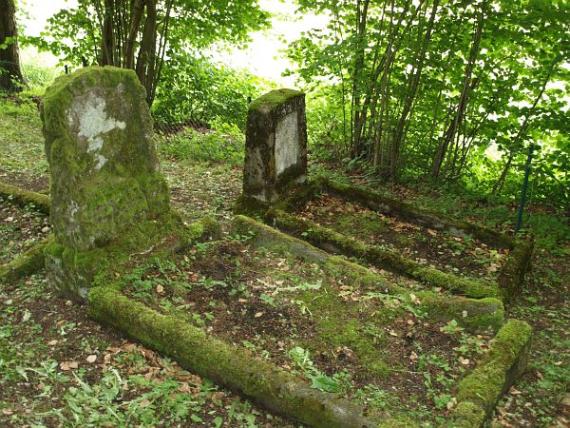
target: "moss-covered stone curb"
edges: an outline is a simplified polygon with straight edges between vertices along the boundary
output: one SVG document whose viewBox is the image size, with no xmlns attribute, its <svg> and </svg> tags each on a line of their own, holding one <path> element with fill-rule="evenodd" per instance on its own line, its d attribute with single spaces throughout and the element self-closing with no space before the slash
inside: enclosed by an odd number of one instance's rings
<svg viewBox="0 0 570 428">
<path fill-rule="evenodd" d="M 0 265 L 0 281 L 13 281 L 38 272 L 44 268 L 45 259 L 44 252 L 46 247 L 53 242 L 53 235 L 36 244 L 25 252 L 4 265 Z"/>
<path fill-rule="evenodd" d="M 470 234 L 488 245 L 504 248 L 513 248 L 513 239 L 508 236 L 483 226 L 451 218 L 442 214 L 418 208 L 409 203 L 383 195 L 361 186 L 349 185 L 322 176 L 317 178 L 324 190 L 350 200 L 361 203 L 375 211 L 392 214 L 412 222 L 438 230 L 445 230 L 455 234 Z"/>
<path fill-rule="evenodd" d="M 138 302 L 132 301 L 116 290 L 108 287 L 97 287 L 90 290 L 89 297 L 89 311 L 92 317 L 123 332 L 147 346 L 173 358 L 186 368 L 253 399 L 270 410 L 311 426 L 318 427 L 361 428 L 378 426 L 378 422 L 367 419 L 360 408 L 349 402 L 339 399 L 333 395 L 313 389 L 305 382 L 289 373 L 265 361 L 256 358 L 247 350 L 230 345 L 208 335 L 202 330 L 172 316 L 165 316 Z"/>
<path fill-rule="evenodd" d="M 497 281 L 507 301 L 511 301 L 515 297 L 521 293 L 526 273 L 530 269 L 534 244 L 534 238 L 532 235 L 527 239 L 515 239 L 513 247 L 504 265 L 500 270 Z"/>
<path fill-rule="evenodd" d="M 532 328 L 525 322 L 517 320 L 509 320 L 499 331 L 493 340 L 489 351 L 475 369 L 459 383 L 456 397 L 458 404 L 453 414 L 451 427 L 472 428 L 483 426 L 495 407 L 500 397 L 513 383 L 516 379 L 525 369 L 531 342 Z"/>
<path fill-rule="evenodd" d="M 269 223 L 286 232 L 306 240 L 318 247 L 327 251 L 357 257 L 375 266 L 389 270 L 398 274 L 402 274 L 434 287 L 440 287 L 454 293 L 474 298 L 497 297 L 502 297 L 497 285 L 489 282 L 450 274 L 431 267 L 422 265 L 401 255 L 397 252 L 384 249 L 378 246 L 368 245 L 351 237 L 347 236 L 328 228 L 319 225 L 309 220 L 303 220 L 280 210 L 272 209 L 266 213 L 266 219 Z"/>
<path fill-rule="evenodd" d="M 31 191 L 25 190 L 12 185 L 0 182 L 0 196 L 22 207 L 33 206 L 38 211 L 47 214 L 50 212 L 50 200 L 49 196 Z"/>
<path fill-rule="evenodd" d="M 305 241 L 286 234 L 246 216 L 239 215 L 234 217 L 232 225 L 233 231 L 245 235 L 253 233 L 252 240 L 253 245 L 267 248 L 277 252 L 290 253 L 307 261 L 319 264 L 326 273 L 335 276 L 342 275 L 348 277 L 355 286 L 381 290 L 387 294 L 398 295 L 405 301 L 413 303 L 419 299 L 420 304 L 419 308 L 426 312 L 432 319 L 446 321 L 454 319 L 461 325 L 471 330 L 481 330 L 490 328 L 496 331 L 504 324 L 504 307 L 501 301 L 495 298 L 472 299 L 467 297 L 443 295 L 429 291 L 417 292 L 412 299 L 411 291 L 393 284 L 385 278 L 360 265 L 349 261 L 339 256 L 335 256 L 313 246 Z"/>
</svg>

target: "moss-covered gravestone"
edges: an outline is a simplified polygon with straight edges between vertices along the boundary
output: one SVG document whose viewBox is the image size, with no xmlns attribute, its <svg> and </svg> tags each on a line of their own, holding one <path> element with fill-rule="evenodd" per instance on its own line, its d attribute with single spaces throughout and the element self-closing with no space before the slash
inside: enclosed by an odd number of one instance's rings
<svg viewBox="0 0 570 428">
<path fill-rule="evenodd" d="M 302 183 L 306 180 L 307 160 L 307 136 L 305 110 L 305 97 L 303 93 L 288 89 L 282 89 L 269 92 L 251 103 L 248 114 L 243 189 L 244 196 L 266 203 L 271 203 L 278 199 L 283 189 L 294 183 Z"/>
<path fill-rule="evenodd" d="M 112 266 L 130 254 L 146 250 L 157 242 L 172 223 L 167 185 L 158 170 L 158 161 L 152 141 L 152 120 L 145 99 L 145 92 L 133 71 L 109 67 L 90 67 L 59 79 L 47 90 L 43 101 L 42 114 L 45 147 L 51 171 L 51 218 L 56 240 L 47 250 L 46 263 L 52 281 L 58 289 L 68 292 L 73 296 L 85 297 L 96 273 L 107 266 Z"/>
</svg>

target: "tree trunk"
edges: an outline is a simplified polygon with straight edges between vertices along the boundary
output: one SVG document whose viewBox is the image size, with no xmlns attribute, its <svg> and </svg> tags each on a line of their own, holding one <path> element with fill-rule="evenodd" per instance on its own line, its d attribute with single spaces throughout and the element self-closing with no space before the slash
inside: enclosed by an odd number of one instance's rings
<svg viewBox="0 0 570 428">
<path fill-rule="evenodd" d="M 124 64 L 125 68 L 133 68 L 135 63 L 134 58 L 134 48 L 136 39 L 138 34 L 143 13 L 144 9 L 144 0 L 134 0 L 133 7 L 131 13 L 130 26 L 128 35 L 125 41 L 125 53 Z"/>
<path fill-rule="evenodd" d="M 155 76 L 155 68 L 156 42 L 157 34 L 156 27 L 157 23 L 156 4 L 156 0 L 146 0 L 146 9 L 147 11 L 139 53 L 136 66 L 136 73 L 147 92 L 147 102 L 152 105 L 152 87 Z"/>
<path fill-rule="evenodd" d="M 353 75 L 353 93 L 352 97 L 353 115 L 353 156 L 357 157 L 361 155 L 363 151 L 363 143 L 357 130 L 361 129 L 364 118 L 361 114 L 361 87 L 363 83 L 362 74 L 364 63 L 364 59 L 366 43 L 366 31 L 369 0 L 364 0 L 363 6 L 361 6 L 361 1 L 357 0 L 356 8 L 357 12 L 356 16 L 357 20 L 356 33 L 357 41 L 356 52 Z"/>
<path fill-rule="evenodd" d="M 430 42 L 434 26 L 434 22 L 439 5 L 439 0 L 435 0 L 433 4 L 427 28 L 425 34 L 423 42 L 420 49 L 416 54 L 414 71 L 410 79 L 408 92 L 404 104 L 392 141 L 390 151 L 389 167 L 387 173 L 389 179 L 395 179 L 397 172 L 397 166 L 400 154 L 400 150 L 405 131 L 406 126 L 414 101 L 416 97 L 425 60 L 427 49 Z"/>
<path fill-rule="evenodd" d="M 104 16 L 102 32 L 102 38 L 101 42 L 102 46 L 101 53 L 101 65 L 115 65 L 115 38 L 114 27 L 115 29 L 114 20 L 114 0 L 105 0 L 104 5 Z"/>
<path fill-rule="evenodd" d="M 480 46 L 485 18 L 485 12 L 486 2 L 481 7 L 481 8 L 474 33 L 469 56 L 469 60 L 466 66 L 463 82 L 463 86 L 455 115 L 442 139 L 435 156 L 432 167 L 432 177 L 437 180 L 441 171 L 441 168 L 447 152 L 448 147 L 455 138 L 457 132 L 461 125 L 472 87 L 474 86 L 471 80 L 474 67 L 480 50 Z"/>
<path fill-rule="evenodd" d="M 15 16 L 15 5 L 14 0 L 0 0 L 0 89 L 12 92 L 19 90 L 24 81 L 20 65 L 17 28 Z"/>
</svg>

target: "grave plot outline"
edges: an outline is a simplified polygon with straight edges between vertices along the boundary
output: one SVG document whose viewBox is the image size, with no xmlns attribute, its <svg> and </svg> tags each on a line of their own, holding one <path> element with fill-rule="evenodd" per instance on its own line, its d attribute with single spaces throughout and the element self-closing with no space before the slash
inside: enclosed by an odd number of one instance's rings
<svg viewBox="0 0 570 428">
<path fill-rule="evenodd" d="M 297 186 L 291 186 L 283 191 L 280 198 L 268 199 L 262 204 L 245 204 L 241 201 L 236 204 L 236 212 L 240 214 L 252 214 L 263 219 L 266 223 L 294 237 L 307 241 L 323 250 L 349 257 L 355 256 L 373 265 L 389 269 L 398 274 L 403 274 L 433 286 L 440 286 L 450 292 L 470 296 L 480 300 L 493 299 L 508 302 L 519 293 L 523 283 L 525 274 L 529 267 L 534 242 L 532 236 L 528 240 L 514 239 L 486 228 L 467 222 L 461 222 L 424 210 L 420 210 L 404 202 L 385 197 L 357 186 L 338 184 L 324 176 Z M 426 268 L 413 261 L 394 252 L 366 244 L 356 239 L 351 239 L 349 234 L 343 234 L 315 223 L 295 218 L 295 211 L 324 192 L 329 192 L 345 200 L 358 202 L 377 212 L 400 215 L 407 220 L 424 226 L 428 225 L 438 230 L 446 230 L 459 235 L 470 233 L 483 240 L 510 250 L 508 258 L 498 276 L 496 283 L 462 277 L 433 268 Z M 461 417 L 467 419 L 467 413 L 477 413 L 476 399 L 472 397 L 468 404 L 461 403 L 459 413 L 465 413 Z M 483 405 L 483 420 L 488 417 L 504 388 L 500 388 L 493 403 L 489 401 Z M 524 366 L 525 354 L 528 349 L 529 339 L 521 349 L 514 366 Z M 487 376 L 485 362 L 478 366 L 479 377 Z M 530 331 L 524 322 L 513 330 L 526 329 L 530 339 Z M 507 322 L 509 326 L 521 323 L 515 320 Z M 247 197 L 245 184 L 242 198 Z M 248 138 L 253 139 L 257 136 L 248 134 Z M 510 367 L 508 371 L 518 372 Z M 460 390 L 459 395 L 466 395 Z"/>
<path fill-rule="evenodd" d="M 269 409 L 313 426 L 332 427 L 402 426 L 401 422 L 388 419 L 370 419 L 354 404 L 311 388 L 305 381 L 254 356 L 242 348 L 228 344 L 208 335 L 204 331 L 173 315 L 165 315 L 125 296 L 121 291 L 125 281 L 130 281 L 128 273 L 152 256 L 170 258 L 175 244 L 167 242 L 165 248 L 138 241 L 136 246 L 98 248 L 97 254 L 103 251 L 108 258 L 123 254 L 125 264 L 94 265 L 97 271 L 87 295 L 87 310 L 92 317 L 123 332 L 138 341 L 175 359 L 184 367 L 252 398 Z M 431 304 L 442 305 L 452 311 L 460 309 L 455 303 L 462 301 L 479 305 L 492 312 L 492 316 L 498 315 L 496 325 L 498 332 L 489 352 L 472 373 L 464 378 L 458 388 L 458 404 L 450 419 L 453 426 L 481 426 L 488 417 L 500 395 L 510 384 L 524 366 L 524 356 L 527 351 L 531 332 L 527 324 L 511 320 L 503 324 L 502 303 L 496 299 L 468 299 L 457 297 L 449 303 L 448 298 L 433 296 Z M 355 279 L 370 281 L 375 285 L 383 280 L 366 268 L 326 253 L 305 242 L 282 233 L 268 226 L 245 217 L 237 217 L 235 221 L 247 235 L 252 230 L 255 241 L 272 243 L 287 252 L 299 251 L 307 257 L 317 257 L 337 268 L 341 267 L 352 274 Z M 184 246 L 208 238 L 215 226 L 205 221 L 194 224 L 188 229 L 175 231 L 185 234 Z M 21 276 L 41 268 L 35 264 L 17 274 Z M 37 262 L 37 256 L 27 257 L 19 265 L 26 265 L 25 260 Z M 429 301 L 430 293 L 420 295 L 425 301 Z M 494 320 L 484 319 L 487 324 Z M 49 257 L 50 247 L 45 251 Z"/>
<path fill-rule="evenodd" d="M 309 181 L 300 192 L 294 187 L 287 196 L 277 203 L 252 212 L 262 216 L 268 224 L 272 224 L 298 237 L 302 236 L 316 246 L 351 257 L 355 256 L 374 266 L 404 275 L 434 287 L 440 287 L 454 293 L 474 297 L 497 297 L 508 303 L 515 299 L 521 291 L 526 273 L 529 269 L 534 245 L 534 236 L 514 238 L 476 224 L 457 220 L 430 211 L 417 208 L 408 203 L 369 190 L 360 186 L 348 185 L 324 176 L 319 176 Z M 331 194 L 349 202 L 360 204 L 374 212 L 399 218 L 399 213 L 403 213 L 401 218 L 413 224 L 431 227 L 439 231 L 448 231 L 455 236 L 464 236 L 470 234 L 493 247 L 508 249 L 508 254 L 494 281 L 459 275 L 436 268 L 423 265 L 394 251 L 371 244 L 367 244 L 345 233 L 338 232 L 328 227 L 319 225 L 309 220 L 303 220 L 296 217 L 295 213 L 308 203 L 324 193 Z"/>
</svg>

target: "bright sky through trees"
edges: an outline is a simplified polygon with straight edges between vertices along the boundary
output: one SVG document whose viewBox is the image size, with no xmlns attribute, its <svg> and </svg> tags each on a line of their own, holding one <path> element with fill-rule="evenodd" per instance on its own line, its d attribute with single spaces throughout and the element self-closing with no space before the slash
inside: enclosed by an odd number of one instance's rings
<svg viewBox="0 0 570 428">
<path fill-rule="evenodd" d="M 216 60 L 233 67 L 247 69 L 254 74 L 287 85 L 294 85 L 294 78 L 280 76 L 284 71 L 293 66 L 282 51 L 288 47 L 288 41 L 297 39 L 302 32 L 314 28 L 323 28 L 326 24 L 328 18 L 310 13 L 304 15 L 300 18 L 294 16 L 296 8 L 293 1 L 267 0 L 260 0 L 261 7 L 273 14 L 272 25 L 270 29 L 253 33 L 251 43 L 246 48 L 240 49 L 232 46 L 224 47 L 220 44 L 211 50 L 211 54 Z M 76 6 L 76 0 L 23 0 L 24 7 L 22 21 L 26 35 L 38 36 L 44 29 L 48 18 L 63 8 Z M 41 61 L 51 66 L 58 61 L 49 55 L 41 55 Z M 34 53 L 27 51 L 24 55 L 24 60 Z"/>
</svg>

